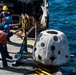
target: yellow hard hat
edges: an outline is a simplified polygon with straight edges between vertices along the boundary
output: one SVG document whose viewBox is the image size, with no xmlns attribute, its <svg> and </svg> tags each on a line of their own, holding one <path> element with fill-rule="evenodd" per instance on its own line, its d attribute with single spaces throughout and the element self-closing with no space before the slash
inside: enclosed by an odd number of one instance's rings
<svg viewBox="0 0 76 75">
<path fill-rule="evenodd" d="M 8 10 L 8 7 L 7 6 L 3 6 L 2 10 Z"/>
</svg>

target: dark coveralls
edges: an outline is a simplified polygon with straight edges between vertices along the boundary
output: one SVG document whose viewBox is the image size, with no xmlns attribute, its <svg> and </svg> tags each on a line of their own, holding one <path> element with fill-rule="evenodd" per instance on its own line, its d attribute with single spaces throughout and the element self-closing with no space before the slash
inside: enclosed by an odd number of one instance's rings
<svg viewBox="0 0 76 75">
<path fill-rule="evenodd" d="M 0 50 L 2 58 L 3 67 L 7 67 L 8 65 L 7 66 L 6 54 L 6 49 L 5 51 L 6 47 L 5 46 L 7 45 L 1 44 L 0 45 Z"/>
<path fill-rule="evenodd" d="M 9 32 L 6 32 L 3 30 L 4 31 L 0 30 L 0 50 L 2 58 L 3 67 L 7 67 L 7 60 L 6 59 L 7 55 L 6 50 L 7 49 L 6 46 L 7 42 L 7 38 L 6 40 L 7 34 L 5 34 Z"/>
</svg>

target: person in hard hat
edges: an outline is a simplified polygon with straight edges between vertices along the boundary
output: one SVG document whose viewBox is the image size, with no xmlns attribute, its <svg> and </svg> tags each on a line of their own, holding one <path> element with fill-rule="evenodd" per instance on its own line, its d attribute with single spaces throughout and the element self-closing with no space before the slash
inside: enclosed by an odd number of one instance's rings
<svg viewBox="0 0 76 75">
<path fill-rule="evenodd" d="M 6 58 L 7 58 L 7 50 L 6 52 L 7 48 L 6 46 L 7 42 L 7 39 L 8 33 L 10 30 L 10 26 L 9 25 L 5 25 L 3 30 L 0 30 L 0 50 L 2 58 L 3 68 L 7 67 L 8 66 Z"/>
<path fill-rule="evenodd" d="M 12 18 L 9 16 L 5 18 L 5 22 L 4 20 L 0 25 L 0 30 L 4 30 L 4 26 L 6 25 L 9 25 L 9 28 L 11 26 L 9 24 L 12 22 Z M 8 33 L 7 40 L 9 42 L 10 42 L 10 38 L 13 34 L 13 33 L 9 31 Z M 12 59 L 12 58 L 9 54 L 7 50 L 7 46 L 5 44 L 6 49 L 5 47 L 6 50 L 5 50 L 7 54 L 7 58 Z"/>
<path fill-rule="evenodd" d="M 11 16 L 9 10 L 8 12 L 8 8 L 5 4 L 2 9 L 2 12 L 0 14 L 1 22 L 3 22 L 5 18 L 5 17 L 10 16 Z"/>
<path fill-rule="evenodd" d="M 0 30 L 3 30 L 3 28 L 7 23 L 9 25 L 12 21 L 12 20 L 11 16 L 9 16 L 5 17 L 5 20 L 1 23 L 0 28 Z M 12 32 L 9 32 L 9 36 L 7 37 L 8 42 L 11 42 L 9 37 L 11 37 L 13 34 Z M 11 35 L 11 36 L 10 36 L 10 35 Z"/>
<path fill-rule="evenodd" d="M 5 16 L 5 20 L 0 24 L 0 30 L 3 30 L 3 27 L 7 24 L 11 27 L 9 28 L 14 28 L 12 27 L 18 28 L 22 26 L 22 23 L 21 22 L 17 24 L 10 24 L 12 23 L 12 19 L 11 16 L 7 16 L 6 18 Z M 10 38 L 13 34 L 13 32 L 9 32 L 7 39 L 10 44 L 10 41 L 11 43 Z"/>
<path fill-rule="evenodd" d="M 9 16 L 5 17 L 5 20 L 1 23 L 0 28 L 2 31 L 3 29 L 3 28 L 6 24 L 10 25 L 8 24 L 12 23 L 12 19 L 11 16 Z"/>
<path fill-rule="evenodd" d="M 13 24 L 14 25 L 10 24 L 12 21 L 12 20 L 11 16 L 7 16 L 6 18 L 5 16 L 5 20 L 0 24 L 0 30 L 4 30 L 4 27 L 6 24 L 10 26 L 11 29 L 11 26 L 15 25 Z M 11 42 L 10 39 L 10 38 L 14 33 L 10 31 L 9 30 L 7 38 L 7 42 Z M 5 52 L 6 50 L 7 58 L 12 59 L 12 58 L 9 54 L 7 50 L 7 45 L 5 45 L 6 49 Z M 16 25 L 18 25 L 17 23 Z"/>
</svg>

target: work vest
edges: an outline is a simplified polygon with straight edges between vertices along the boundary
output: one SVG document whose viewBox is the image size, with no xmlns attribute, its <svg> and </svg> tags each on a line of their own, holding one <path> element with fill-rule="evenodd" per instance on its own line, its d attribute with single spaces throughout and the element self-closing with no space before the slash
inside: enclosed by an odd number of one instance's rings
<svg viewBox="0 0 76 75">
<path fill-rule="evenodd" d="M 7 39 L 6 39 L 7 37 L 6 33 L 0 30 L 0 44 L 6 44 L 7 43 Z"/>
<path fill-rule="evenodd" d="M 10 16 L 10 12 L 7 12 L 6 14 L 3 12 L 5 11 L 1 12 L 0 16 L 1 20 L 2 23 L 5 19 L 5 17 Z"/>
</svg>

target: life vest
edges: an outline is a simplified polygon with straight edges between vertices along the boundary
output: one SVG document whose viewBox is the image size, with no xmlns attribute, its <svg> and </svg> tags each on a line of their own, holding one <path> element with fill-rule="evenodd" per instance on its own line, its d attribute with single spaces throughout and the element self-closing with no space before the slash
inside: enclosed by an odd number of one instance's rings
<svg viewBox="0 0 76 75">
<path fill-rule="evenodd" d="M 7 36 L 5 32 L 4 34 L 4 32 L 0 30 L 0 44 L 6 44 L 7 42 L 7 38 L 6 40 Z"/>
<path fill-rule="evenodd" d="M 5 17 L 10 16 L 10 13 L 9 12 L 5 13 L 3 12 L 5 11 L 1 12 L 0 17 L 1 17 L 1 21 L 2 23 L 5 19 Z"/>
</svg>

